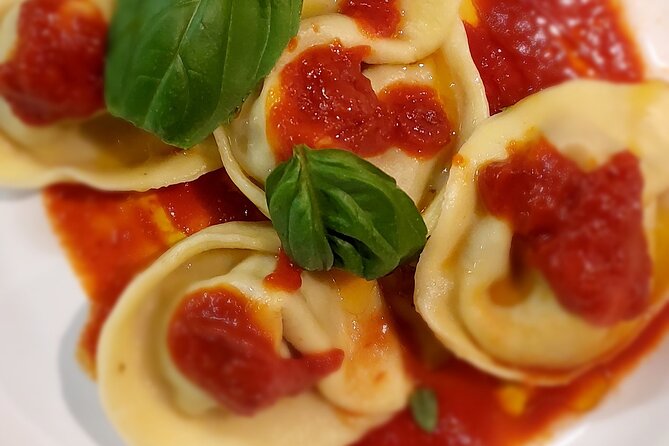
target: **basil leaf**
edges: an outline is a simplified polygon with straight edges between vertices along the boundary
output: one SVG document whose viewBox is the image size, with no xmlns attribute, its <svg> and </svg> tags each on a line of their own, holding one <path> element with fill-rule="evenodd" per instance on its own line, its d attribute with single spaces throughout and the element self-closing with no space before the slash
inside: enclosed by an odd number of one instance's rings
<svg viewBox="0 0 669 446">
<path fill-rule="evenodd" d="M 410 399 L 410 407 L 413 418 L 420 428 L 429 433 L 434 433 L 438 424 L 438 402 L 435 393 L 431 389 L 423 388 L 418 388 L 412 395 Z"/>
<path fill-rule="evenodd" d="M 109 111 L 158 136 L 166 142 L 184 148 L 193 146 L 208 137 L 218 125 L 231 119 L 253 88 L 269 73 L 292 36 L 296 34 L 299 24 L 302 0 L 118 0 L 117 9 L 111 24 L 105 78 L 105 96 Z"/>
<path fill-rule="evenodd" d="M 298 266 L 309 271 L 326 271 L 338 267 L 370 280 L 385 276 L 421 251 L 426 242 L 427 230 L 422 217 L 412 201 L 396 184 L 395 180 L 370 163 L 347 151 L 331 149 L 325 150 L 312 150 L 305 146 L 295 146 L 293 158 L 276 168 L 268 178 L 266 184 L 267 201 L 272 221 L 287 254 Z"/>
</svg>

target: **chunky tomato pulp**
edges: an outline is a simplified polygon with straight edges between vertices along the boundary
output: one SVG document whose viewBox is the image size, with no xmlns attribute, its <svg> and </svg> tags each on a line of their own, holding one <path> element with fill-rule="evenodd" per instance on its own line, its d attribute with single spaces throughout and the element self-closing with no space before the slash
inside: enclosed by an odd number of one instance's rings
<svg viewBox="0 0 669 446">
<path fill-rule="evenodd" d="M 334 350 L 319 354 L 293 358 L 282 358 L 278 354 L 271 338 L 261 326 L 260 307 L 254 307 L 236 289 L 219 289 L 198 291 L 185 298 L 174 314 L 168 330 L 168 344 L 173 360 L 184 375 L 197 384 L 224 406 L 240 414 L 250 415 L 274 403 L 281 398 L 296 395 L 309 388 L 341 366 L 344 356 L 342 350 Z"/>
<path fill-rule="evenodd" d="M 265 218 L 256 209 L 235 187 L 222 170 L 204 176 L 195 181 L 143 193 L 114 193 L 102 192 L 78 185 L 57 185 L 46 190 L 44 196 L 51 222 L 83 283 L 92 303 L 89 320 L 81 339 L 81 358 L 88 369 L 94 372 L 94 359 L 101 327 L 127 284 L 172 245 L 186 236 L 211 225 L 234 220 L 258 221 Z"/>
<path fill-rule="evenodd" d="M 542 139 L 511 154 L 508 159 L 485 167 L 479 171 L 479 191 L 485 207 L 494 215 L 507 219 L 513 227 L 515 247 L 519 256 L 541 271 L 565 308 L 595 324 L 610 325 L 639 316 L 647 307 L 650 301 L 652 264 L 644 231 L 642 201 L 643 179 L 638 159 L 629 152 L 619 153 L 604 165 L 591 172 L 585 172 L 575 163 L 560 153 L 547 140 Z"/>
<path fill-rule="evenodd" d="M 339 11 L 343 14 L 354 18 L 360 25 L 364 31 L 376 37 L 383 37 L 387 38 L 392 37 L 400 31 L 400 26 L 402 15 L 398 4 L 398 0 L 345 0 L 341 6 Z"/>
<path fill-rule="evenodd" d="M 295 60 L 282 70 L 280 98 L 270 109 L 268 135 L 278 158 L 283 161 L 289 158 L 295 145 L 306 144 L 313 148 L 336 148 L 350 150 L 365 158 L 383 153 L 392 147 L 398 147 L 415 157 L 433 157 L 451 141 L 451 127 L 443 105 L 436 90 L 431 87 L 400 83 L 392 84 L 377 95 L 368 79 L 362 73 L 362 61 L 370 49 L 366 47 L 345 48 L 336 42 L 330 45 L 316 46 L 305 51 Z"/>
<path fill-rule="evenodd" d="M 103 92 L 103 77 L 107 27 L 101 12 L 91 0 L 28 0 L 20 8 L 17 42 L 7 61 L 0 64 L 0 94 L 10 105 L 14 113 L 27 124 L 46 125 L 64 119 L 85 118 L 104 107 Z"/>
<path fill-rule="evenodd" d="M 618 82 L 637 82 L 643 79 L 643 65 L 637 49 L 631 38 L 618 7 L 609 0 L 471 0 L 474 6 L 477 18 L 466 18 L 475 23 L 465 23 L 472 55 L 481 75 L 493 114 L 498 112 L 531 94 L 570 79 L 581 78 L 593 78 Z"/>
</svg>

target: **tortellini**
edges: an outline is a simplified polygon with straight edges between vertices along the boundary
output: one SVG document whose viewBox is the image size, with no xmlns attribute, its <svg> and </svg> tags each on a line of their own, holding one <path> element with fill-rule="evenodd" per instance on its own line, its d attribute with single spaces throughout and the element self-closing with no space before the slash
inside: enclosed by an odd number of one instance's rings
<svg viewBox="0 0 669 446">
<path fill-rule="evenodd" d="M 628 345 L 664 305 L 669 297 L 668 283 L 661 276 L 667 265 L 666 231 L 669 216 L 669 129 L 664 121 L 669 109 L 669 87 L 660 83 L 625 86 L 593 81 L 577 81 L 545 91 L 529 98 L 482 125 L 462 148 L 453 164 L 447 184 L 440 219 L 421 257 L 416 274 L 415 303 L 418 311 L 441 341 L 458 356 L 486 372 L 502 378 L 544 385 L 564 383 L 591 367 L 609 358 Z M 513 230 L 507 222 L 491 214 L 483 204 L 477 186 L 477 177 L 482 167 L 507 158 L 526 141 L 542 136 L 563 155 L 574 161 L 583 169 L 601 166 L 616 154 L 629 151 L 638 158 L 643 179 L 642 206 L 642 225 L 654 269 L 650 304 L 640 316 L 610 324 L 597 324 L 567 310 L 559 303 L 553 290 L 541 274 L 534 275 L 519 301 L 502 303 L 492 298 L 491 287 L 512 274 L 511 249 Z"/>
<path fill-rule="evenodd" d="M 305 444 L 317 437 L 323 445 L 348 444 L 405 406 L 413 385 L 404 367 L 400 345 L 386 314 L 377 283 L 364 281 L 342 273 L 302 273 L 302 285 L 298 292 L 275 290 L 265 285 L 264 278 L 275 270 L 280 242 L 268 225 L 260 223 L 228 223 L 207 229 L 179 243 L 134 280 L 122 296 L 103 330 L 98 352 L 98 375 L 103 403 L 111 419 L 126 440 L 132 445 L 222 445 L 233 444 L 256 445 L 284 445 Z M 263 328 L 273 338 L 278 353 L 286 357 L 292 354 L 288 346 L 302 354 L 314 354 L 334 348 L 344 350 L 344 359 L 341 368 L 321 380 L 316 387 L 295 397 L 286 398 L 250 417 L 234 415 L 185 377 L 174 363 L 166 342 L 169 322 L 177 306 L 194 291 L 218 287 L 235 288 L 251 305 L 266 309 Z"/>
<path fill-rule="evenodd" d="M 79 182 L 104 190 L 142 191 L 195 179 L 203 174 L 222 166 L 213 137 L 187 151 L 178 150 L 161 142 L 156 138 L 119 119 L 113 118 L 102 112 L 84 121 L 65 121 L 50 125 L 35 126 L 26 124 L 15 116 L 7 102 L 0 95 L 0 186 L 15 188 L 37 188 L 58 182 Z M 0 0 L 0 63 L 7 60 L 16 42 L 18 16 L 23 1 Z M 110 18 L 114 3 L 109 0 L 94 0 L 105 18 Z"/>
<path fill-rule="evenodd" d="M 315 48 L 331 45 L 340 46 L 343 50 L 369 48 L 362 60 L 367 66 L 362 73 L 369 81 L 375 93 L 379 96 L 397 86 L 410 85 L 436 92 L 450 125 L 451 139 L 441 151 L 433 156 L 418 156 L 393 146 L 379 154 L 363 156 L 397 180 L 399 186 L 424 210 L 433 200 L 434 192 L 451 155 L 471 133 L 476 126 L 489 115 L 483 87 L 468 50 L 464 29 L 456 14 L 449 2 L 413 2 L 405 11 L 428 9 L 433 16 L 439 16 L 437 10 L 444 9 L 442 16 L 448 19 L 440 26 L 439 49 L 430 46 L 430 51 L 405 57 L 398 57 L 378 40 L 365 35 L 353 19 L 340 14 L 323 15 L 303 20 L 298 34 L 293 44 L 286 50 L 265 82 L 262 91 L 246 103 L 241 114 L 232 124 L 215 133 L 224 164 L 234 182 L 266 215 L 267 211 L 262 184 L 281 159 L 277 154 L 277 143 L 272 134 L 283 122 L 273 122 L 273 110 L 287 89 L 283 74 Z M 420 39 L 432 39 L 430 32 L 422 31 Z M 434 207 L 428 214 L 427 220 L 435 220 Z M 285 116 L 279 119 L 289 123 L 291 118 Z M 339 148 L 335 139 L 330 145 L 334 148 Z M 319 110 L 312 110 L 314 116 L 319 116 Z M 325 122 L 328 118 L 323 115 L 320 119 Z"/>
</svg>

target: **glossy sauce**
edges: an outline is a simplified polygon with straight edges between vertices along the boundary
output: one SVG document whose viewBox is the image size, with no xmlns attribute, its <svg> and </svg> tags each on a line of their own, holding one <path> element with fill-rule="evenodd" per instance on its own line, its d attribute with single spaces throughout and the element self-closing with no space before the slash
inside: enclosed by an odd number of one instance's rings
<svg viewBox="0 0 669 446">
<path fill-rule="evenodd" d="M 635 82 L 643 79 L 644 71 L 641 58 L 619 9 L 610 0 L 578 0 L 567 2 L 563 0 L 471 0 L 476 12 L 473 17 L 465 17 L 469 23 L 465 23 L 473 58 L 481 74 L 493 115 L 531 94 L 570 79 L 581 78 L 593 78 L 621 82 Z"/>
<path fill-rule="evenodd" d="M 479 170 L 478 185 L 483 205 L 494 215 L 509 221 L 513 229 L 515 248 L 528 263 L 525 267 L 536 267 L 547 280 L 563 308 L 595 324 L 612 325 L 641 315 L 650 303 L 652 264 L 643 226 L 642 191 L 644 182 L 638 159 L 629 152 L 622 152 L 613 156 L 607 163 L 590 172 L 583 171 L 576 163 L 560 153 L 544 138 L 510 154 L 508 159 L 488 165 Z"/>
<path fill-rule="evenodd" d="M 232 221 L 261 221 L 267 219 L 238 189 L 223 170 L 207 174 L 194 181 L 163 188 L 156 191 L 157 198 L 172 223 L 179 231 L 188 236 L 203 229 L 214 225 Z"/>
<path fill-rule="evenodd" d="M 669 327 L 669 307 L 665 308 L 631 346 L 609 363 L 597 367 L 565 387 L 544 388 L 510 384 L 483 373 L 440 350 L 430 330 L 411 307 L 414 270 L 405 268 L 382 280 L 384 294 L 395 315 L 395 324 L 403 335 L 407 362 L 419 385 L 433 389 L 437 395 L 439 406 L 439 420 L 436 432 L 428 435 L 418 427 L 408 409 L 397 414 L 391 421 L 371 432 L 358 442 L 355 446 L 517 446 L 531 441 L 548 439 L 552 428 L 561 421 L 581 415 L 595 408 L 602 400 L 663 338 Z"/>
<path fill-rule="evenodd" d="M 363 157 L 370 157 L 381 154 L 393 147 L 398 147 L 413 156 L 429 158 L 440 152 L 452 140 L 451 127 L 443 105 L 436 90 L 430 87 L 399 83 L 391 85 L 377 95 L 372 88 L 371 82 L 362 73 L 362 61 L 370 49 L 366 47 L 345 48 L 336 42 L 329 45 L 317 46 L 304 51 L 299 58 L 285 67 L 281 73 L 281 93 L 278 102 L 272 105 L 269 114 L 268 135 L 279 161 L 283 161 L 292 156 L 292 148 L 299 144 L 306 144 L 313 148 L 336 148 L 350 150 Z"/>
<path fill-rule="evenodd" d="M 293 292 L 299 290 L 302 285 L 302 279 L 301 277 L 302 269 L 295 265 L 282 249 L 279 253 L 277 259 L 277 264 L 275 270 L 270 274 L 264 278 L 264 285 L 270 289 L 280 291 Z"/>
<path fill-rule="evenodd" d="M 28 0 L 20 8 L 17 43 L 8 61 L 0 64 L 0 94 L 10 105 L 14 113 L 28 125 L 46 125 L 65 119 L 86 118 L 104 107 L 103 90 L 103 77 L 107 27 L 103 17 L 96 5 L 89 0 Z"/>
<path fill-rule="evenodd" d="M 80 185 L 58 185 L 48 188 L 43 195 L 52 225 L 59 237 L 91 301 L 90 318 L 80 340 L 80 358 L 87 370 L 94 372 L 94 359 L 101 327 L 125 287 L 131 280 L 175 243 L 188 235 L 211 225 L 234 220 L 258 221 L 265 219 L 256 209 L 234 186 L 223 170 L 206 175 L 195 181 L 144 193 L 113 193 L 97 191 Z"/>
<path fill-rule="evenodd" d="M 239 414 L 251 415 L 283 398 L 296 395 L 308 389 L 340 367 L 344 358 L 343 350 L 334 350 L 315 355 L 307 355 L 297 358 L 284 358 L 279 356 L 271 338 L 262 328 L 259 313 L 263 311 L 262 307 L 252 306 L 236 289 L 219 289 L 198 291 L 187 297 L 175 312 L 168 329 L 168 346 L 173 360 L 181 372 L 224 406 Z"/>
<path fill-rule="evenodd" d="M 388 38 L 395 36 L 400 30 L 400 26 L 402 15 L 398 4 L 398 0 L 345 0 L 339 10 L 339 12 L 355 19 L 364 31 L 373 36 Z"/>
</svg>

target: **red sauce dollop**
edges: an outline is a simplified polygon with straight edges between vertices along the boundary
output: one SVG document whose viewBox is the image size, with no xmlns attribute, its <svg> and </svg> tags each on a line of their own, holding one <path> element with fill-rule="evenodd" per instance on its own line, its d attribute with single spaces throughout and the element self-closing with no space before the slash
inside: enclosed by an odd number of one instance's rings
<svg viewBox="0 0 669 446">
<path fill-rule="evenodd" d="M 362 61 L 369 51 L 368 47 L 344 48 L 337 42 L 332 44 L 313 47 L 303 52 L 299 58 L 285 67 L 281 74 L 281 99 L 270 109 L 268 131 L 278 159 L 284 161 L 291 157 L 294 145 L 306 144 L 313 148 L 336 148 L 349 150 L 363 157 L 369 157 L 383 153 L 392 147 L 398 147 L 416 157 L 430 157 L 435 155 L 448 144 L 452 136 L 449 122 L 437 92 L 431 87 L 399 83 L 391 85 L 377 96 L 369 80 L 362 74 Z"/>
<path fill-rule="evenodd" d="M 107 27 L 103 17 L 96 5 L 89 0 L 28 0 L 20 8 L 17 45 L 7 62 L 0 64 L 0 95 L 6 99 L 15 114 L 26 123 L 32 125 L 47 125 L 63 119 L 85 118 L 104 107 L 103 92 L 103 77 Z"/>
<path fill-rule="evenodd" d="M 340 13 L 354 18 L 365 31 L 373 36 L 377 37 L 390 38 L 397 34 L 400 30 L 400 24 L 402 15 L 398 5 L 398 0 L 345 0 L 340 9 Z"/>
<path fill-rule="evenodd" d="M 168 333 L 168 345 L 173 359 L 183 374 L 206 391 L 219 402 L 234 412 L 245 415 L 251 415 L 273 404 L 281 398 L 296 395 L 313 386 L 320 380 L 335 371 L 341 366 L 344 356 L 342 350 L 334 350 L 320 354 L 304 356 L 299 358 L 283 358 L 279 356 L 269 335 L 263 331 L 257 314 L 260 310 L 251 306 L 239 292 L 233 289 L 223 288 L 196 292 L 187 297 L 174 314 Z"/>
<path fill-rule="evenodd" d="M 643 79 L 643 67 L 640 55 L 630 36 L 618 8 L 608 0 L 578 0 L 567 2 L 563 0 L 473 0 L 480 21 L 477 25 L 465 24 L 472 54 L 485 86 L 492 113 L 498 112 L 535 92 L 573 78 L 594 78 L 618 82 L 637 82 Z"/>
<path fill-rule="evenodd" d="M 479 190 L 484 205 L 492 214 L 510 220 L 514 231 L 514 241 L 526 254 L 530 265 L 539 269 L 550 284 L 561 304 L 568 310 L 595 324 L 610 325 L 639 316 L 647 307 L 650 301 L 652 264 L 643 226 L 642 192 L 644 183 L 638 159 L 628 151 L 616 154 L 611 160 L 592 172 L 585 172 L 573 161 L 565 157 L 543 139 L 524 150 L 512 153 L 508 159 L 485 167 L 479 171 Z"/>
<path fill-rule="evenodd" d="M 302 269 L 295 265 L 283 250 L 280 250 L 277 260 L 277 264 L 274 272 L 265 277 L 264 282 L 265 286 L 271 289 L 289 292 L 293 292 L 299 290 L 302 285 L 302 276 L 301 278 Z"/>
<path fill-rule="evenodd" d="M 79 185 L 56 185 L 45 190 L 44 199 L 51 222 L 83 283 L 91 303 L 89 320 L 81 338 L 81 358 L 88 369 L 93 371 L 99 335 L 103 325 L 121 293 L 132 279 L 162 254 L 177 240 L 212 225 L 232 221 L 259 221 L 265 218 L 235 187 L 223 169 L 208 174 L 194 181 L 144 193 L 117 193 L 103 192 Z M 168 215 L 167 227 L 159 223 L 158 214 Z"/>
</svg>

